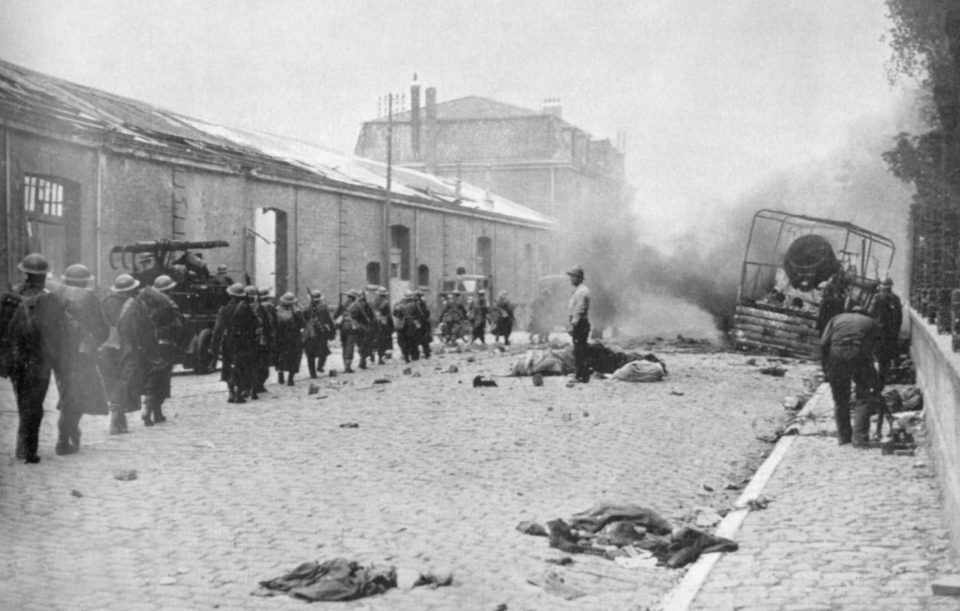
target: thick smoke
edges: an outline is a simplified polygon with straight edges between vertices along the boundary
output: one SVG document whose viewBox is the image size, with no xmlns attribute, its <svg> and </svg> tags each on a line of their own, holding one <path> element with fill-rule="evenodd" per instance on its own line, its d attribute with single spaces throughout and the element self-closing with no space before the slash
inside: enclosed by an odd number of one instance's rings
<svg viewBox="0 0 960 611">
<path fill-rule="evenodd" d="M 648 218 L 662 219 L 663 227 L 649 221 L 644 226 L 621 219 L 598 226 L 582 237 L 569 249 L 588 271 L 588 284 L 595 295 L 594 318 L 599 326 L 612 325 L 626 335 L 643 337 L 656 336 L 671 338 L 679 334 L 689 337 L 717 340 L 730 329 L 739 286 L 742 261 L 753 215 L 762 208 L 851 222 L 891 238 L 898 248 L 891 271 L 897 293 L 907 292 L 908 210 L 913 192 L 889 173 L 881 154 L 893 145 L 894 133 L 903 127 L 887 117 L 862 122 L 852 127 L 844 144 L 824 157 L 769 176 L 733 203 L 708 202 L 697 213 L 695 219 L 684 219 L 667 212 L 643 215 Z M 672 244 L 649 245 L 644 238 L 673 230 L 679 224 L 685 228 Z"/>
</svg>

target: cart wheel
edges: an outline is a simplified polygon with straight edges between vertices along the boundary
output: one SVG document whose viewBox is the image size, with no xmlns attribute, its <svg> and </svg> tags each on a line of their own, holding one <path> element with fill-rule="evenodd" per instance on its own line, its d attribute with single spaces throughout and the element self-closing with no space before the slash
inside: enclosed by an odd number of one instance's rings
<svg viewBox="0 0 960 611">
<path fill-rule="evenodd" d="M 193 369 L 196 374 L 207 374 L 214 370 L 217 360 L 216 356 L 212 350 L 212 340 L 213 332 L 208 328 L 201 330 L 198 338 L 194 354 L 194 360 Z"/>
</svg>

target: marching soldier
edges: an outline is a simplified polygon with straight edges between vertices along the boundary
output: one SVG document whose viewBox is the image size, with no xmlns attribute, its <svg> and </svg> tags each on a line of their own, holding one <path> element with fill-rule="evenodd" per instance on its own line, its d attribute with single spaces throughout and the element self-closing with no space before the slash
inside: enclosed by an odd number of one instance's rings
<svg viewBox="0 0 960 611">
<path fill-rule="evenodd" d="M 421 289 L 417 289 L 414 294 L 414 306 L 415 318 L 419 323 L 419 344 L 422 354 L 425 359 L 429 359 L 431 355 L 432 329 L 433 322 L 429 306 L 423 298 L 424 294 Z"/>
<path fill-rule="evenodd" d="M 420 352 L 419 348 L 420 344 L 421 324 L 416 307 L 415 296 L 412 291 L 407 291 L 402 299 L 395 305 L 393 313 L 396 319 L 397 342 L 405 363 L 408 363 L 412 360 L 419 360 Z"/>
<path fill-rule="evenodd" d="M 234 319 L 237 307 L 241 304 L 245 297 L 243 284 L 234 283 L 226 291 L 230 298 L 229 302 L 221 307 L 218 314 L 214 329 L 212 344 L 214 352 L 220 354 L 222 364 L 221 379 L 228 387 L 228 403 L 241 403 L 245 402 L 237 388 L 235 357 L 237 353 L 237 338 L 234 332 Z"/>
<path fill-rule="evenodd" d="M 365 291 L 360 291 L 354 307 L 361 311 L 354 313 L 354 321 L 363 321 L 357 326 L 363 329 L 363 333 L 359 336 L 359 348 L 361 360 L 359 365 L 360 369 L 366 369 L 366 363 L 368 359 L 373 363 L 376 346 L 379 336 L 379 325 L 373 308 L 367 299 Z"/>
<path fill-rule="evenodd" d="M 489 309 L 486 302 L 486 291 L 481 288 L 476 299 L 471 298 L 468 303 L 468 307 L 467 312 L 472 332 L 471 343 L 478 340 L 485 345 L 485 340 L 486 326 L 489 313 Z"/>
<path fill-rule="evenodd" d="M 138 294 L 137 299 L 144 304 L 147 315 L 140 330 L 145 370 L 144 375 L 142 420 L 147 427 L 167 421 L 161 410 L 164 401 L 171 396 L 171 379 L 173 365 L 176 361 L 183 332 L 183 322 L 179 309 L 167 293 L 178 284 L 168 275 L 160 275 L 154 281 L 153 285 L 145 288 Z"/>
<path fill-rule="evenodd" d="M 76 263 L 67 268 L 61 278 L 66 284 L 58 290 L 70 319 L 70 331 L 62 342 L 62 375 L 56 375 L 60 399 L 57 406 L 60 413 L 58 424 L 58 439 L 55 450 L 58 455 L 72 454 L 80 449 L 80 432 L 79 423 L 83 414 L 104 415 L 107 411 L 107 403 L 97 359 L 97 349 L 110 335 L 98 298 L 87 286 L 93 278 L 86 266 Z"/>
<path fill-rule="evenodd" d="M 260 287 L 258 291 L 258 296 L 256 312 L 260 321 L 262 338 L 261 346 L 258 352 L 258 361 L 259 375 L 257 387 L 257 393 L 266 392 L 265 384 L 269 376 L 269 369 L 271 365 L 275 365 L 277 360 L 279 347 L 277 339 L 277 308 L 273 301 L 268 287 Z"/>
<path fill-rule="evenodd" d="M 494 311 L 495 320 L 494 331 L 494 339 L 496 343 L 500 337 L 504 337 L 504 345 L 510 346 L 510 336 L 515 322 L 514 305 L 508 300 L 508 291 L 501 291 L 496 301 Z"/>
<path fill-rule="evenodd" d="M 393 334 L 395 329 L 390 307 L 389 291 L 383 287 L 379 287 L 377 291 L 377 297 L 373 306 L 373 310 L 376 318 L 378 332 L 376 345 L 377 359 L 378 364 L 384 364 L 384 357 L 387 352 L 392 350 L 393 344 Z"/>
<path fill-rule="evenodd" d="M 330 353 L 328 342 L 335 338 L 335 326 L 328 307 L 320 291 L 308 291 L 310 298 L 310 303 L 304 314 L 304 349 L 307 359 L 308 372 L 311 378 L 317 378 L 317 371 L 323 372 L 326 360 Z"/>
<path fill-rule="evenodd" d="M 240 399 L 248 397 L 252 400 L 258 400 L 258 375 L 262 370 L 259 366 L 261 354 L 265 347 L 265 341 L 260 318 L 257 314 L 258 289 L 253 286 L 245 286 L 244 291 L 244 299 L 237 306 L 234 312 L 232 329 L 234 336 L 235 346 L 233 383 Z"/>
<path fill-rule="evenodd" d="M 289 387 L 294 385 L 294 376 L 299 370 L 303 347 L 302 335 L 304 327 L 304 317 L 297 304 L 297 300 L 293 293 L 288 292 L 281 297 L 279 306 L 276 310 L 277 323 L 276 328 L 277 357 L 276 364 L 279 385 L 284 383 L 284 372 L 288 373 L 286 383 Z"/>
<path fill-rule="evenodd" d="M 111 293 L 100 303 L 108 329 L 108 336 L 98 349 L 98 359 L 105 390 L 110 417 L 109 434 L 113 435 L 128 433 L 126 415 L 120 395 L 121 349 L 118 327 L 120 316 L 126 302 L 135 295 L 135 291 L 139 286 L 140 282 L 128 274 L 120 274 L 111 287 Z"/>
<path fill-rule="evenodd" d="M 346 301 L 338 306 L 335 319 L 339 321 L 343 363 L 345 373 L 353 373 L 352 362 L 355 348 L 357 347 L 358 339 L 363 337 L 365 330 L 364 317 L 361 308 L 356 306 L 360 293 L 355 289 L 350 289 L 345 295 Z M 361 356 L 361 362 L 365 369 L 365 362 Z"/>
<path fill-rule="evenodd" d="M 462 326 L 464 322 L 468 318 L 466 310 L 462 302 L 458 291 L 453 291 L 447 299 L 440 316 L 440 320 L 443 327 L 443 338 L 447 344 L 454 344 L 458 338 L 462 337 Z"/>
<path fill-rule="evenodd" d="M 0 331 L 5 331 L 3 339 L 4 348 L 2 356 L 4 365 L 2 373 L 10 377 L 16 398 L 19 417 L 16 450 L 16 457 L 28 464 L 39 463 L 38 438 L 43 415 L 43 403 L 49 386 L 51 370 L 60 372 L 59 343 L 65 332 L 65 315 L 62 303 L 57 296 L 45 289 L 49 264 L 41 254 L 33 253 L 26 256 L 18 265 L 18 269 L 25 274 L 25 281 L 1 298 L 5 323 Z"/>
</svg>

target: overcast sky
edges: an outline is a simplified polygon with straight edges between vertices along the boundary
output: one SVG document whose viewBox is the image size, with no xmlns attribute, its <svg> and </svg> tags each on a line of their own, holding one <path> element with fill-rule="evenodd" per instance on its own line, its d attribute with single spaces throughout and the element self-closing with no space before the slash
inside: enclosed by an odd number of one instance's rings
<svg viewBox="0 0 960 611">
<path fill-rule="evenodd" d="M 890 115 L 890 134 L 897 132 L 892 116 L 902 93 L 888 85 L 883 67 L 890 50 L 881 39 L 887 28 L 883 0 L 681 0 L 565 1 L 335 0 L 136 0 L 0 0 L 0 58 L 26 67 L 214 121 L 296 137 L 352 153 L 361 121 L 376 116 L 378 95 L 406 91 L 415 71 L 424 85 L 437 87 L 439 102 L 469 94 L 538 109 L 544 97 L 561 97 L 564 118 L 601 138 L 627 132 L 627 177 L 637 188 L 640 205 L 660 216 L 671 210 L 695 214 L 706 202 L 731 201 L 771 172 L 808 159 L 826 156 L 844 137 L 848 124 Z"/>
</svg>

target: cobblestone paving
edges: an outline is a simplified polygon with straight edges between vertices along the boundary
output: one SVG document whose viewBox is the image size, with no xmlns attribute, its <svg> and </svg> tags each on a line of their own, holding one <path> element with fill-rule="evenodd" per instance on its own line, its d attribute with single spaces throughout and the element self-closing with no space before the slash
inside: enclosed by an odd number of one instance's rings
<svg viewBox="0 0 960 611">
<path fill-rule="evenodd" d="M 728 506 L 735 494 L 705 491 L 749 476 L 771 447 L 754 439 L 780 416 L 782 396 L 799 390 L 811 366 L 794 363 L 785 378 L 764 376 L 737 354 L 659 354 L 667 360 L 671 375 L 663 383 L 635 385 L 608 380 L 567 388 L 563 378 L 546 378 L 544 387 L 533 387 L 529 378 L 500 378 L 498 388 L 473 389 L 473 375 L 505 372 L 511 359 L 494 351 L 475 354 L 447 354 L 413 365 L 420 378 L 401 374 L 402 364 L 392 363 L 353 375 L 319 379 L 320 393 L 308 396 L 306 379 L 293 388 L 271 385 L 264 401 L 230 405 L 216 376 L 176 376 L 165 424 L 146 429 L 134 418 L 130 435 L 107 437 L 105 417 L 84 417 L 82 452 L 73 456 L 55 457 L 55 397 L 50 396 L 41 438 L 41 465 L 22 465 L 12 458 L 17 417 L 8 381 L 0 381 L 0 607 L 14 609 L 302 609 L 302 603 L 283 597 L 266 599 L 249 596 L 259 581 L 277 576 L 304 561 L 342 556 L 420 570 L 448 566 L 456 576 L 454 587 L 391 592 L 345 605 L 352 609 L 494 609 L 503 602 L 511 609 L 631 609 L 652 606 L 680 579 L 679 571 L 627 569 L 597 557 L 578 557 L 572 567 L 554 568 L 588 595 L 570 603 L 526 582 L 550 567 L 544 560 L 558 555 L 543 538 L 522 535 L 514 529 L 520 520 L 566 517 L 602 499 L 640 503 L 675 521 L 699 505 Z M 112 476 L 116 469 L 136 469 L 139 479 L 120 482 Z M 345 422 L 358 422 L 359 429 L 339 428 Z M 459 373 L 441 373 L 455 363 Z M 926 490 L 932 480 L 914 480 Z"/>
<path fill-rule="evenodd" d="M 814 423 L 804 427 L 762 494 L 773 499 L 767 509 L 749 514 L 737 536 L 740 550 L 724 556 L 717 564 L 691 608 L 713 611 L 726 609 L 903 611 L 916 609 L 953 610 L 960 608 L 957 598 L 932 596 L 930 585 L 937 577 L 957 573 L 957 564 L 951 552 L 938 491 L 931 464 L 922 443 L 915 457 L 883 455 L 878 448 L 863 450 L 837 445 L 832 416 L 833 405 L 827 391 Z"/>
</svg>

